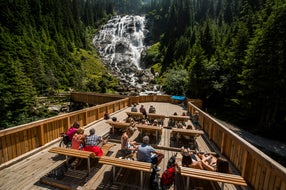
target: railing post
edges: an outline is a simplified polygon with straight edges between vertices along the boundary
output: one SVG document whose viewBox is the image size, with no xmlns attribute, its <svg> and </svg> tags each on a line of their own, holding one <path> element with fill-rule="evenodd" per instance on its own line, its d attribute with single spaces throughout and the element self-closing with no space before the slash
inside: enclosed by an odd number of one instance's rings
<svg viewBox="0 0 286 190">
<path fill-rule="evenodd" d="M 44 126 L 42 123 L 40 126 L 40 146 L 43 146 L 45 144 L 44 135 Z"/>
<path fill-rule="evenodd" d="M 224 154 L 224 153 L 225 149 L 224 151 L 225 145 L 225 133 L 222 133 L 221 147 L 220 149 L 222 154 Z"/>
</svg>

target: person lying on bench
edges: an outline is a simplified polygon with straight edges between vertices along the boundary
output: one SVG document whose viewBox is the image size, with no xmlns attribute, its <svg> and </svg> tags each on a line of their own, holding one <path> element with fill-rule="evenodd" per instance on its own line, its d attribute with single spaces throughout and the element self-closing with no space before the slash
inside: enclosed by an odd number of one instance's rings
<svg viewBox="0 0 286 190">
<path fill-rule="evenodd" d="M 161 162 L 164 157 L 164 154 L 156 150 L 151 146 L 149 144 L 149 136 L 144 136 L 143 138 L 143 142 L 142 144 L 138 146 L 137 153 L 137 160 L 140 161 L 151 163 L 156 171 L 160 171 L 160 167 L 157 166 L 161 163 Z"/>
<path fill-rule="evenodd" d="M 229 164 L 227 160 L 220 157 L 218 157 L 218 158 L 210 154 L 211 155 L 202 155 L 201 157 L 202 161 L 202 165 L 204 168 L 205 169 L 211 171 L 215 171 L 225 173 L 229 173 Z"/>
<path fill-rule="evenodd" d="M 197 155 L 193 152 L 186 148 L 182 147 L 181 149 L 182 159 L 182 166 L 198 169 L 202 169 L 202 170 L 204 169 L 200 159 L 198 155 Z"/>
</svg>

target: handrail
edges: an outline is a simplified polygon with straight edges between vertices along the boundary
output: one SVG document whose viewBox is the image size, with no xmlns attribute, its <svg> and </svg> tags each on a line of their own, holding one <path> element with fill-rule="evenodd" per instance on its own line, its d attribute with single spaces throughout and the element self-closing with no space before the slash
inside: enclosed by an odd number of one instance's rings
<svg viewBox="0 0 286 190">
<path fill-rule="evenodd" d="M 60 137 L 60 133 L 67 130 L 70 125 L 75 121 L 79 121 L 81 126 L 85 126 L 95 121 L 103 118 L 105 113 L 112 113 L 118 111 L 127 107 L 134 103 L 151 102 L 183 103 L 172 99 L 168 95 L 138 96 L 129 96 L 131 97 L 112 95 L 113 96 L 93 93 L 71 93 L 72 100 L 84 102 L 86 100 L 88 104 L 96 106 L 34 122 L 18 126 L 0 131 L 0 165 L 15 158 L 40 147 Z M 188 112 L 192 114 L 197 110 L 199 113 L 199 123 L 207 136 L 220 150 L 223 155 L 228 158 L 241 174 L 251 188 L 256 189 L 286 189 L 286 169 L 281 165 L 243 139 L 223 125 L 201 110 L 202 104 L 201 100 L 187 99 Z"/>
<path fill-rule="evenodd" d="M 104 113 L 112 113 L 120 110 L 125 108 L 129 106 L 129 98 L 124 98 L 119 100 L 115 97 L 115 101 L 108 103 L 103 104 L 61 115 L 49 118 L 18 126 L 6 129 L 0 131 L 0 164 L 7 162 L 15 158 L 25 154 L 59 138 L 61 133 L 66 131 L 71 125 L 74 121 L 78 121 L 80 124 L 80 126 L 85 126 L 91 123 L 104 117 Z"/>
<path fill-rule="evenodd" d="M 200 125 L 207 135 L 210 140 L 220 149 L 221 154 L 228 158 L 236 168 L 240 171 L 241 175 L 253 189 L 286 189 L 286 168 L 281 165 L 242 138 L 210 116 L 210 115 L 204 112 L 199 108 L 190 102 L 188 102 L 188 111 L 193 114 L 196 109 L 199 113 L 199 121 Z"/>
</svg>

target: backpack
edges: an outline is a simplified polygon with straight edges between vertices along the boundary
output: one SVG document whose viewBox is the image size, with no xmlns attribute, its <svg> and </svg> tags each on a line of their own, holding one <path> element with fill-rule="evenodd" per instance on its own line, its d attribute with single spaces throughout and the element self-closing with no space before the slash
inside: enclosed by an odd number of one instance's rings
<svg viewBox="0 0 286 190">
<path fill-rule="evenodd" d="M 66 146 L 70 141 L 69 136 L 68 135 L 64 135 L 63 138 L 63 142 Z"/>
<path fill-rule="evenodd" d="M 150 188 L 148 189 L 153 190 L 157 190 L 161 189 L 159 187 L 159 175 L 155 169 L 153 167 L 153 169 L 150 176 Z"/>
<path fill-rule="evenodd" d="M 168 160 L 167 167 L 167 168 L 163 173 L 161 177 L 161 189 L 167 189 L 174 183 L 175 173 L 176 171 L 175 166 L 176 158 L 177 154 L 175 154 Z"/>
<path fill-rule="evenodd" d="M 175 166 L 173 166 L 169 168 L 164 171 L 161 178 L 161 182 L 162 186 L 170 186 L 174 183 L 175 173 Z"/>
</svg>

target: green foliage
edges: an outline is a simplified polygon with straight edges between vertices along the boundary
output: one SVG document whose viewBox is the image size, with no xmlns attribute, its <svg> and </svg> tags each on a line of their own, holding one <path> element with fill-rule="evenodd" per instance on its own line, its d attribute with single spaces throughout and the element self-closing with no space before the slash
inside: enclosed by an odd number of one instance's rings
<svg viewBox="0 0 286 190">
<path fill-rule="evenodd" d="M 148 49 L 146 54 L 143 58 L 142 60 L 144 63 L 146 67 L 150 66 L 159 62 L 161 62 L 162 57 L 161 59 L 162 54 L 161 54 L 159 49 L 160 45 L 160 43 L 156 43 L 154 44 L 150 47 Z"/>
<path fill-rule="evenodd" d="M 75 0 L 15 1 L 0 1 L 0 47 L 1 51 L 0 58 L 0 100 L 3 104 L 0 125 L 4 127 L 24 120 L 36 113 L 37 117 L 48 116 L 48 111 L 44 109 L 39 112 L 33 109 L 35 96 L 52 94 L 58 91 L 70 89 L 101 92 L 114 92 L 119 82 L 109 75 L 97 55 L 93 53 L 91 39 L 102 23 L 106 22 L 115 12 L 128 14 L 145 13 L 148 20 L 148 28 L 153 36 L 148 40 L 156 42 L 150 48 L 144 58 L 146 66 L 150 66 L 157 82 L 162 83 L 167 93 L 178 95 L 185 95 L 191 98 L 201 98 L 209 112 L 216 113 L 232 121 L 243 122 L 244 126 L 259 129 L 267 133 L 273 128 L 281 130 L 285 129 L 286 101 L 285 76 L 285 38 L 286 4 L 285 0 L 272 1 L 268 0 L 253 1 L 241 0 L 218 1 L 210 0 L 195 1 L 185 0 L 178 1 L 172 0 L 152 1 L 142 0 L 135 1 L 117 0 L 89 0 L 83 1 Z"/>
<path fill-rule="evenodd" d="M 81 74 L 82 76 L 80 77 L 82 81 L 81 86 L 80 88 L 85 91 L 89 91 L 105 93 L 107 91 L 112 92 L 117 87 L 118 83 L 117 78 L 116 80 L 114 76 L 109 75 L 107 70 L 103 65 L 98 55 L 93 52 L 84 50 L 82 49 L 77 49 L 72 55 L 72 56 L 81 68 L 82 73 Z"/>
<path fill-rule="evenodd" d="M 28 1 L 0 1 L 1 16 L 0 25 L 0 68 L 2 73 L 0 75 L 1 108 L 0 124 L 1 128 L 16 125 L 28 121 L 33 116 L 37 115 L 40 117 L 50 115 L 49 111 L 44 109 L 40 110 L 34 110 L 38 106 L 35 100 L 37 96 L 45 96 L 52 95 L 59 91 L 72 89 L 79 90 L 95 90 L 98 92 L 112 91 L 116 88 L 117 82 L 107 74 L 98 57 L 92 58 L 94 55 L 87 56 L 87 51 L 82 50 L 91 50 L 91 37 L 90 32 L 96 31 L 90 29 L 107 17 L 107 13 L 112 14 L 112 8 L 110 2 L 102 1 L 87 1 L 84 3 L 78 0 L 71 1 L 67 0 L 60 1 L 54 0 L 40 1 L 36 0 Z M 100 88 L 89 88 L 87 84 L 89 80 L 94 80 L 94 83 Z M 94 10 L 98 10 L 96 15 L 86 15 L 83 9 L 91 10 L 94 14 Z M 82 49 L 79 53 L 75 49 Z M 85 17 L 85 21 L 80 19 Z"/>
<path fill-rule="evenodd" d="M 152 64 L 161 65 L 159 81 L 164 79 L 164 86 L 167 92 L 174 93 L 175 84 L 178 80 L 177 75 L 172 72 L 175 68 L 188 71 L 189 79 L 186 88 L 186 96 L 193 98 L 201 98 L 210 112 L 217 113 L 227 121 L 238 122 L 247 128 L 258 129 L 267 133 L 274 128 L 281 131 L 285 129 L 286 120 L 285 97 L 286 88 L 285 81 L 285 19 L 285 10 L 286 4 L 285 0 L 277 1 L 247 1 L 243 0 L 219 1 L 208 0 L 200 1 L 169 1 L 168 7 L 163 14 L 161 10 L 154 9 L 149 15 L 164 31 L 159 34 L 157 28 L 154 33 L 162 38 L 156 38 L 160 43 L 159 50 L 163 59 L 159 62 L 151 62 Z M 186 15 L 191 20 L 181 21 Z M 166 4 L 162 2 L 160 8 Z M 188 7 L 182 11 L 181 7 Z"/>
<path fill-rule="evenodd" d="M 166 92 L 166 93 L 174 95 L 186 95 L 187 88 L 189 79 L 189 75 L 187 71 L 181 68 L 177 69 L 174 69 L 170 70 L 166 76 L 165 84 L 163 87 Z"/>
<path fill-rule="evenodd" d="M 286 69 L 285 62 L 285 51 L 286 47 L 285 43 L 286 39 L 286 5 L 273 11 L 265 24 L 264 24 L 255 31 L 255 37 L 250 42 L 243 71 L 241 76 L 242 78 L 241 82 L 244 88 L 241 92 L 244 101 L 244 104 L 249 105 L 249 110 L 257 109 L 255 112 L 251 112 L 251 116 L 259 120 L 255 120 L 260 128 L 270 128 L 281 125 L 284 121 L 285 105 L 286 87 L 285 80 L 286 82 L 285 73 Z"/>
</svg>

